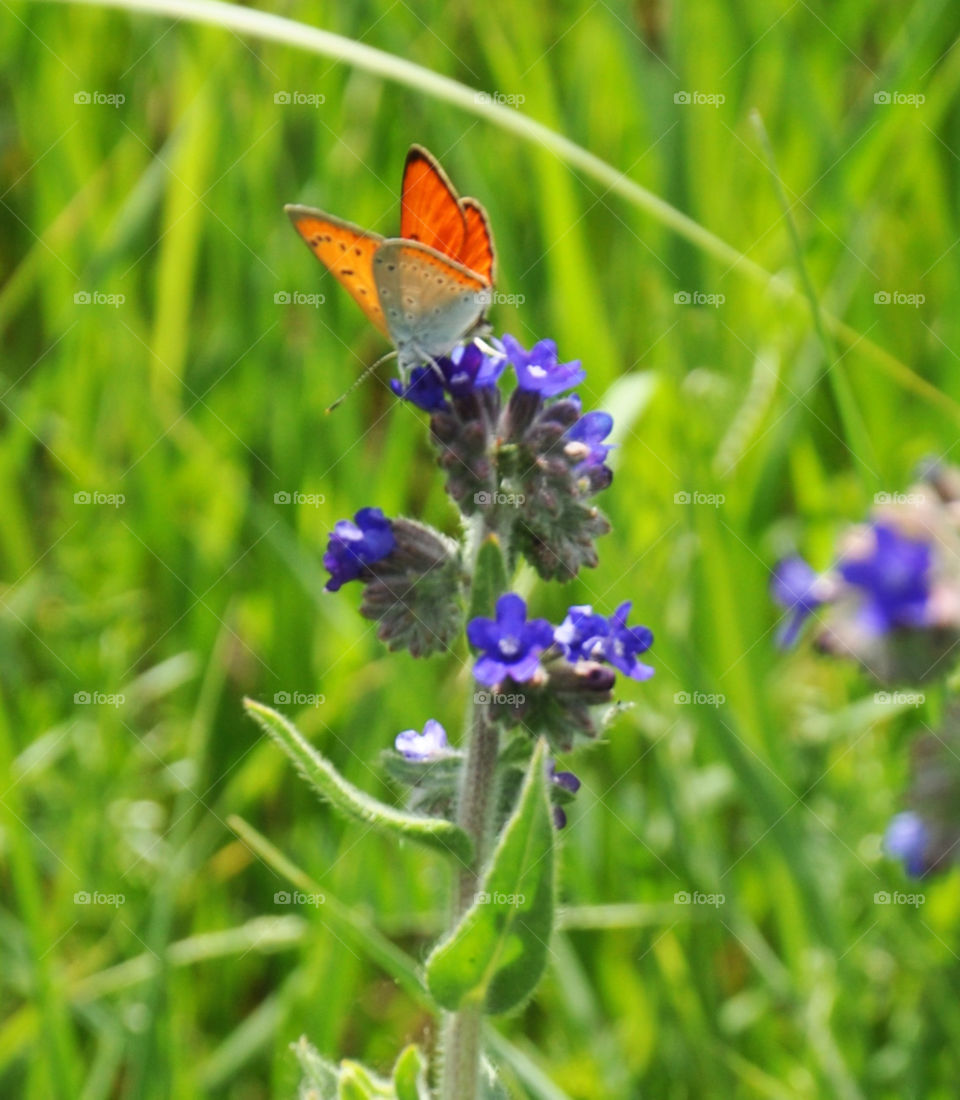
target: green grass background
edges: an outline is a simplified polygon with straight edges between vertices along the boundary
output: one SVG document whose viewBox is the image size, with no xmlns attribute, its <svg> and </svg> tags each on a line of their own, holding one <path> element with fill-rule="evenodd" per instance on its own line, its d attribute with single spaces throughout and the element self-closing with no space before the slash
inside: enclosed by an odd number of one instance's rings
<svg viewBox="0 0 960 1100">
<path fill-rule="evenodd" d="M 875 892 L 914 889 L 879 851 L 883 827 L 902 802 L 909 737 L 937 708 L 886 708 L 853 670 L 774 650 L 768 568 L 794 542 L 825 566 L 839 526 L 864 514 L 878 489 L 903 489 L 917 460 L 955 448 L 960 420 L 958 15 L 945 0 L 888 5 L 844 0 L 469 4 L 443 0 L 275 5 L 273 10 L 375 45 L 486 91 L 526 97 L 521 109 L 594 152 L 799 288 L 797 257 L 750 110 L 761 112 L 818 300 L 937 389 L 921 394 L 857 341 L 824 348 L 808 313 L 698 249 L 542 149 L 447 104 L 319 57 L 185 22 L 16 1 L 0 9 L 0 1086 L 5 1098 L 290 1096 L 296 1078 L 287 1044 L 305 1031 L 322 1051 L 388 1066 L 405 1040 L 431 1041 L 431 1016 L 377 958 L 376 928 L 417 961 L 442 921 L 449 873 L 440 857 L 394 847 L 330 816 L 241 713 L 242 694 L 322 693 L 323 705 L 284 708 L 354 783 L 392 799 L 375 761 L 397 732 L 435 715 L 456 732 L 469 686 L 461 661 L 388 656 L 357 612 L 358 590 L 324 596 L 320 557 L 329 526 L 367 503 L 456 530 L 419 415 L 372 379 L 330 419 L 322 410 L 386 346 L 290 231 L 281 204 L 306 201 L 387 233 L 397 229 L 399 172 L 410 141 L 431 147 L 461 189 L 488 205 L 500 253 L 500 291 L 526 300 L 494 308 L 493 323 L 528 342 L 549 335 L 590 371 L 583 398 L 618 415 L 617 478 L 602 502 L 614 524 L 596 569 L 565 588 L 530 584 L 535 610 L 554 616 L 580 601 L 608 610 L 627 597 L 656 634 L 656 679 L 621 691 L 635 706 L 575 767 L 585 780 L 562 841 L 564 922 L 542 990 L 521 1014 L 496 1023 L 514 1086 L 525 1060 L 528 1094 L 548 1098 L 955 1097 L 960 1039 L 957 875 L 922 884 L 923 905 L 875 905 Z M 288 881 L 227 826 L 242 816 L 321 886 L 326 906 L 275 905 Z M 722 907 L 674 904 L 682 890 L 724 894 Z M 274 103 L 284 89 L 326 97 L 318 108 Z M 725 295 L 717 308 L 676 304 L 678 291 Z M 326 295 L 321 307 L 276 304 L 281 291 Z M 120 906 L 75 904 L 77 891 L 123 894 Z M 74 103 L 78 91 L 124 94 L 121 106 Z M 122 706 L 75 704 L 76 692 L 123 694 Z M 725 96 L 721 106 L 674 103 L 680 90 Z M 74 303 L 78 291 L 124 295 L 121 306 Z M 924 95 L 922 105 L 874 103 L 882 90 Z M 879 291 L 924 295 L 920 306 L 875 303 Z M 321 505 L 275 503 L 276 492 L 323 494 Z M 720 706 L 677 704 L 678 692 L 723 695 Z M 124 495 L 120 505 L 75 503 L 82 491 Z M 680 492 L 722 495 L 720 505 L 676 503 Z"/>
</svg>

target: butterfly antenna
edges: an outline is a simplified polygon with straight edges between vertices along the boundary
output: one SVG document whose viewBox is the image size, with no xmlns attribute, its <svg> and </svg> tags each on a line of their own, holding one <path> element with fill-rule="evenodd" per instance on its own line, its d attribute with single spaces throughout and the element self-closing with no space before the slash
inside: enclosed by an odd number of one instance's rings
<svg viewBox="0 0 960 1100">
<path fill-rule="evenodd" d="M 325 413 L 329 414 L 335 409 L 373 372 L 383 363 L 389 359 L 397 355 L 396 350 L 391 350 L 379 358 L 374 362 L 363 370 L 362 372 L 346 390 L 331 405 L 326 408 Z"/>
</svg>

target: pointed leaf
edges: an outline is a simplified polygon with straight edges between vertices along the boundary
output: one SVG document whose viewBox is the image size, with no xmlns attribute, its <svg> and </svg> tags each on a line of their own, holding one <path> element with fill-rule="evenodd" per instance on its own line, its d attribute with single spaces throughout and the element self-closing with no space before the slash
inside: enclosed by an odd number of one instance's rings
<svg viewBox="0 0 960 1100">
<path fill-rule="evenodd" d="M 339 1089 L 336 1100 L 390 1100 L 394 1094 L 388 1082 L 374 1074 L 361 1064 L 350 1060 L 345 1060 L 341 1063 Z"/>
<path fill-rule="evenodd" d="M 345 780 L 327 760 L 307 742 L 292 723 L 279 713 L 264 705 L 248 699 L 243 702 L 246 709 L 287 754 L 307 781 L 342 814 L 364 822 L 377 830 L 431 847 L 468 863 L 473 859 L 473 846 L 468 834 L 458 826 L 444 819 L 403 812 L 374 799 Z"/>
<path fill-rule="evenodd" d="M 409 1045 L 401 1053 L 394 1067 L 393 1082 L 397 1100 L 430 1100 L 430 1093 L 426 1072 L 426 1064 L 417 1045 Z"/>
<path fill-rule="evenodd" d="M 454 1011 L 466 1002 L 480 1003 L 488 1013 L 502 1013 L 516 1006 L 532 993 L 545 968 L 554 910 L 554 833 L 544 765 L 545 745 L 541 740 L 535 751 L 515 809 L 503 830 L 475 901 L 447 940 L 438 945 L 428 960 L 426 970 L 428 987 L 440 1005 Z"/>
<path fill-rule="evenodd" d="M 299 1091 L 300 1100 L 337 1100 L 339 1070 L 336 1065 L 324 1059 L 303 1035 L 298 1042 L 290 1045 L 299 1060 L 303 1076 Z"/>
</svg>

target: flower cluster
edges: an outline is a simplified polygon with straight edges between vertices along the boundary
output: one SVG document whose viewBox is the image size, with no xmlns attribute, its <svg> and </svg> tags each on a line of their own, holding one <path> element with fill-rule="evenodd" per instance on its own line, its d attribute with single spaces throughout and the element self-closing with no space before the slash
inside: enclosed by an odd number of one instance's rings
<svg viewBox="0 0 960 1100">
<path fill-rule="evenodd" d="M 605 442 L 613 428 L 613 418 L 603 411 L 583 413 L 579 396 L 561 396 L 584 380 L 585 372 L 578 361 L 560 362 L 554 341 L 542 340 L 528 351 L 507 333 L 487 351 L 472 342 L 431 366 L 415 369 L 408 383 L 392 382 L 396 394 L 431 413 L 431 429 L 440 465 L 447 474 L 447 490 L 465 515 L 483 514 L 489 527 L 506 535 L 514 553 L 524 555 L 544 578 L 570 579 L 584 566 L 596 566 L 595 539 L 610 530 L 606 520 L 589 499 L 612 482 L 612 472 L 605 462 L 612 446 Z M 516 385 L 505 404 L 498 384 L 508 364 L 512 366 Z"/>
<path fill-rule="evenodd" d="M 559 626 L 528 615 L 525 599 L 502 588 L 521 557 L 526 558 L 543 578 L 572 579 L 583 565 L 596 565 L 595 539 L 609 527 L 590 499 L 611 484 L 612 417 L 604 411 L 584 411 L 580 397 L 568 392 L 586 379 L 580 361 L 561 362 L 554 342 L 543 339 L 528 350 L 509 334 L 489 345 L 473 341 L 391 383 L 395 395 L 430 414 L 431 432 L 450 496 L 474 528 L 472 550 L 425 526 L 403 518 L 389 519 L 377 508 L 365 508 L 335 525 L 324 559 L 331 592 L 356 579 L 364 585 L 361 613 L 379 623 L 379 637 L 393 648 L 406 647 L 415 657 L 449 649 L 464 630 L 474 652 L 473 677 L 482 689 L 474 698 L 500 726 L 522 733 L 502 762 L 501 797 L 515 795 L 534 738 L 545 735 L 554 753 L 570 751 L 579 739 L 595 738 L 610 710 L 617 673 L 639 682 L 649 679 L 654 670 L 640 659 L 654 641 L 649 628 L 629 625 L 630 601 L 605 616 L 588 605 L 571 606 Z M 403 730 L 385 759 L 386 768 L 408 791 L 408 804 L 427 813 L 454 814 L 463 754 L 450 746 L 441 723 L 431 718 L 421 731 Z M 493 617 L 474 614 L 466 623 L 463 608 L 475 582 L 477 539 L 492 540 L 504 574 L 491 596 L 497 596 Z M 555 762 L 549 776 L 558 827 L 567 819 L 563 808 L 580 784 L 573 772 L 556 770 Z M 506 397 L 500 385 L 509 379 L 514 383 Z"/>
<path fill-rule="evenodd" d="M 960 639 L 960 469 L 934 463 L 926 468 L 917 484 L 903 494 L 881 494 L 868 522 L 850 528 L 841 539 L 835 566 L 820 575 L 800 557 L 791 556 L 778 563 L 772 578 L 772 595 L 786 613 L 778 635 L 782 645 L 793 645 L 808 619 L 816 622 L 814 642 L 823 654 L 852 657 L 880 683 L 919 684 L 949 675 L 951 654 Z M 888 854 L 901 860 L 908 875 L 920 876 L 944 868 L 960 854 L 960 816 L 954 808 L 960 803 L 960 707 L 952 706 L 937 734 L 918 735 L 913 744 L 910 808 L 892 817 L 883 846 Z"/>
<path fill-rule="evenodd" d="M 772 594 L 786 613 L 778 635 L 782 645 L 793 645 L 807 619 L 816 619 L 815 645 L 823 652 L 854 657 L 880 681 L 922 681 L 941 672 L 940 661 L 960 637 L 960 502 L 952 496 L 955 480 L 932 473 L 909 492 L 879 503 L 867 523 L 850 528 L 841 540 L 835 567 L 818 575 L 802 558 L 791 556 L 780 562 L 773 574 Z"/>
</svg>

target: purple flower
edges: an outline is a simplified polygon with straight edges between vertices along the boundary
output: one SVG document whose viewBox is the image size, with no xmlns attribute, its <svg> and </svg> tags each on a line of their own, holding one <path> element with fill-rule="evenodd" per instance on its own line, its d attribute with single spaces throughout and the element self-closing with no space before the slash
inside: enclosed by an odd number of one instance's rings
<svg viewBox="0 0 960 1100">
<path fill-rule="evenodd" d="M 465 396 L 475 390 L 495 385 L 506 366 L 506 361 L 502 356 L 487 356 L 475 342 L 455 347 L 449 357 L 438 360 L 449 390 L 455 397 Z"/>
<path fill-rule="evenodd" d="M 646 652 L 653 643 L 653 633 L 645 626 L 629 627 L 625 624 L 633 603 L 626 601 L 608 619 L 594 613 L 590 605 L 578 605 L 570 608 L 564 622 L 554 631 L 554 639 L 571 662 L 582 660 L 604 661 L 612 665 L 632 679 L 644 681 L 654 676 L 654 669 L 638 660 L 639 654 Z"/>
<path fill-rule="evenodd" d="M 540 655 L 553 641 L 553 629 L 545 619 L 526 620 L 526 602 L 518 595 L 509 593 L 500 597 L 496 606 L 496 619 L 481 617 L 471 620 L 467 627 L 467 635 L 471 645 L 483 651 L 474 667 L 474 675 L 477 681 L 487 686 L 496 686 L 508 677 L 518 683 L 530 681 L 538 669 Z"/>
<path fill-rule="evenodd" d="M 862 590 L 864 597 L 860 610 L 860 623 L 872 635 L 884 634 L 896 626 L 918 627 L 925 625 L 930 587 L 929 574 L 932 561 L 932 548 L 928 543 L 903 536 L 894 528 L 882 523 L 875 523 L 872 527 L 874 544 L 870 556 L 840 562 L 839 572 L 847 583 Z"/>
<path fill-rule="evenodd" d="M 379 508 L 364 508 L 357 512 L 354 521 L 346 520 L 339 521 L 330 535 L 326 552 L 323 557 L 323 566 L 332 574 L 325 587 L 329 591 L 337 591 L 344 583 L 362 576 L 367 566 L 384 558 L 394 550 L 396 542 L 391 525 Z"/>
<path fill-rule="evenodd" d="M 542 398 L 552 397 L 572 388 L 584 380 L 587 374 L 582 368 L 579 360 L 559 364 L 555 342 L 551 340 L 540 340 L 528 353 L 512 335 L 504 334 L 501 341 L 507 357 L 515 368 L 520 389 L 540 394 Z"/>
<path fill-rule="evenodd" d="M 397 396 L 412 403 L 425 411 L 432 412 L 447 408 L 444 392 L 444 383 L 432 366 L 416 367 L 411 373 L 409 381 L 405 384 L 398 379 L 390 379 L 390 387 Z"/>
<path fill-rule="evenodd" d="M 929 840 L 927 827 L 919 816 L 910 810 L 894 816 L 888 827 L 884 839 L 884 847 L 889 854 L 902 859 L 907 873 L 914 878 L 924 874 L 928 868 L 925 855 Z"/>
<path fill-rule="evenodd" d="M 771 589 L 774 600 L 790 613 L 786 622 L 778 631 L 777 644 L 785 648 L 793 645 L 806 618 L 825 601 L 815 592 L 819 576 L 805 560 L 796 554 L 782 560 L 775 568 L 771 582 Z"/>
<path fill-rule="evenodd" d="M 602 411 L 592 411 L 582 416 L 569 430 L 566 435 L 567 440 L 582 444 L 587 451 L 581 462 L 575 468 L 575 472 L 579 474 L 591 467 L 602 466 L 613 445 L 603 442 L 612 430 L 614 421 L 611 415 Z"/>
<path fill-rule="evenodd" d="M 500 356 L 487 356 L 476 343 L 471 342 L 454 348 L 449 357 L 436 359 L 435 364 L 414 369 L 407 384 L 393 378 L 389 384 L 396 395 L 429 412 L 448 409 L 445 393 L 458 397 L 465 397 L 476 390 L 494 385 L 506 366 L 506 360 Z"/>
<path fill-rule="evenodd" d="M 422 734 L 413 729 L 400 732 L 395 739 L 395 749 L 409 760 L 422 762 L 432 760 L 444 755 L 450 750 L 445 729 L 436 719 L 427 719 Z"/>
</svg>

